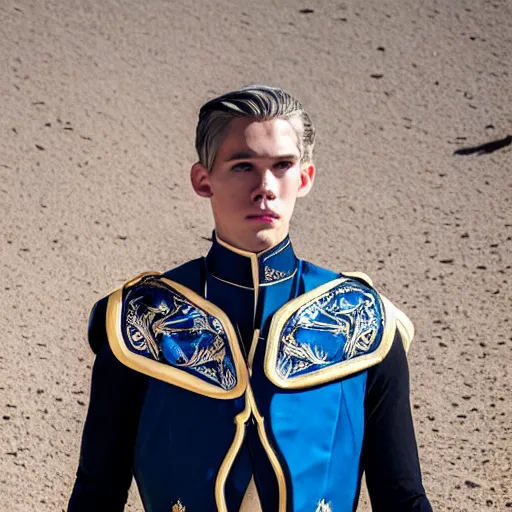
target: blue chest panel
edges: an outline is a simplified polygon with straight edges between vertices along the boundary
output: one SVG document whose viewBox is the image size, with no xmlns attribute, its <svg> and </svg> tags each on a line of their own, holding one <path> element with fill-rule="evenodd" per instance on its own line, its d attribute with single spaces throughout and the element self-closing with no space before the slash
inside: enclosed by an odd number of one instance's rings
<svg viewBox="0 0 512 512">
<path fill-rule="evenodd" d="M 384 324 L 384 309 L 377 294 L 366 284 L 353 279 L 332 280 L 337 276 L 321 269 L 314 268 L 302 275 L 300 304 L 289 303 L 272 316 L 269 328 L 261 332 L 266 342 L 256 351 L 250 380 L 260 414 L 264 418 L 269 439 L 280 462 L 282 475 L 286 479 L 287 495 L 286 511 L 300 512 L 333 511 L 351 511 L 357 498 L 361 473 L 360 458 L 364 434 L 364 403 L 367 373 L 359 370 L 354 376 L 346 364 L 364 354 L 377 351 L 383 338 Z M 264 510 L 277 510 L 277 490 L 270 480 L 266 485 L 259 485 Z M 255 464 L 264 468 L 267 455 L 264 450 L 255 448 Z M 262 317 L 262 325 L 270 323 Z"/>
</svg>

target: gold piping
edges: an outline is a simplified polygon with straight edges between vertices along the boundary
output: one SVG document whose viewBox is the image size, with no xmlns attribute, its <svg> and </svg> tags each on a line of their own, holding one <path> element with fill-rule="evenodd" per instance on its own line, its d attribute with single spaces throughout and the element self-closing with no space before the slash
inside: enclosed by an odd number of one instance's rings
<svg viewBox="0 0 512 512">
<path fill-rule="evenodd" d="M 215 237 L 219 244 L 232 252 L 239 254 L 246 257 L 250 257 L 256 254 L 249 251 L 246 251 L 238 248 L 224 241 L 216 234 Z"/>
<path fill-rule="evenodd" d="M 126 283 L 124 284 L 124 288 L 132 287 L 133 286 L 137 284 L 143 279 L 146 277 L 153 276 L 157 276 L 161 275 L 161 273 L 148 271 L 149 272 L 143 272 L 133 278 Z"/>
<path fill-rule="evenodd" d="M 253 325 L 256 316 L 256 312 L 258 296 L 259 277 L 258 266 L 258 256 L 263 253 L 254 253 L 237 248 L 233 246 L 222 240 L 216 235 L 216 238 L 219 244 L 231 251 L 246 257 L 250 259 L 254 291 L 254 304 L 253 321 Z"/>
<path fill-rule="evenodd" d="M 264 419 L 259 412 L 250 384 L 248 384 L 245 395 L 246 399 L 246 404 L 244 410 L 235 417 L 236 430 L 234 439 L 222 463 L 218 473 L 215 485 L 215 498 L 218 512 L 227 512 L 227 507 L 225 499 L 225 486 L 229 473 L 242 445 L 245 434 L 245 425 L 252 413 L 257 423 L 258 435 L 274 471 L 278 482 L 279 500 L 278 512 L 286 512 L 287 493 L 285 476 L 278 459 L 271 445 L 265 430 Z"/>
<path fill-rule="evenodd" d="M 260 252 L 255 253 L 238 248 L 221 239 L 216 233 L 215 237 L 219 244 L 231 251 L 246 257 L 251 257 L 253 254 L 259 257 L 262 256 L 273 249 L 278 245 L 283 242 L 284 239 L 270 247 Z M 283 250 L 290 245 L 290 240 L 286 245 L 275 253 L 277 254 Z"/>
<path fill-rule="evenodd" d="M 396 317 L 398 330 L 401 336 L 402 342 L 404 346 L 405 352 L 407 353 L 409 349 L 414 336 L 415 332 L 414 326 L 412 322 L 406 314 L 393 305 L 394 313 Z"/>
<path fill-rule="evenodd" d="M 283 389 L 297 389 L 306 388 L 327 383 L 361 371 L 381 362 L 389 351 L 392 345 L 397 324 L 395 312 L 396 308 L 384 296 L 380 296 L 384 306 L 384 331 L 380 345 L 374 352 L 341 362 L 321 370 L 316 371 L 309 374 L 289 379 L 284 379 L 276 372 L 276 363 L 278 355 L 280 334 L 285 324 L 293 313 L 307 303 L 347 280 L 344 278 L 340 278 L 318 287 L 294 299 L 286 304 L 276 312 L 272 320 L 267 341 L 267 348 L 264 361 L 264 371 L 271 382 Z"/>
<path fill-rule="evenodd" d="M 345 276 L 357 278 L 362 280 L 372 287 L 373 287 L 373 282 L 371 278 L 366 274 L 362 272 L 342 272 L 342 275 Z"/>
<path fill-rule="evenodd" d="M 218 512 L 227 512 L 227 507 L 225 497 L 225 484 L 231 468 L 242 445 L 245 434 L 245 425 L 250 418 L 251 410 L 251 406 L 249 401 L 246 396 L 246 402 L 244 410 L 235 417 L 236 430 L 234 439 L 219 469 L 215 485 L 215 498 Z"/>
<path fill-rule="evenodd" d="M 248 362 L 249 374 L 252 374 L 252 368 L 256 350 L 257 345 L 259 337 L 260 331 L 261 330 L 257 329 L 254 332 L 248 356 Z"/>
<path fill-rule="evenodd" d="M 258 305 L 259 287 L 259 275 L 258 262 L 258 258 L 254 253 L 251 257 L 251 266 L 253 282 L 254 290 L 254 303 L 253 322 L 253 326 L 255 326 L 257 306 Z"/>
<path fill-rule="evenodd" d="M 250 384 L 247 385 L 246 395 L 250 403 L 250 406 L 257 423 L 258 433 L 261 442 L 275 473 L 278 482 L 279 500 L 278 512 L 286 512 L 287 493 L 285 476 L 278 459 L 269 441 L 265 430 L 264 419 L 261 415 L 257 407 L 256 403 Z"/>
<path fill-rule="evenodd" d="M 250 287 L 237 284 L 227 280 L 223 279 L 212 274 L 210 274 L 211 276 L 217 280 L 236 287 L 252 291 L 254 287 Z"/>
<path fill-rule="evenodd" d="M 160 280 L 187 298 L 188 300 L 217 318 L 224 327 L 236 370 L 237 380 L 236 386 L 230 390 L 224 390 L 182 370 L 135 353 L 129 350 L 125 343 L 122 328 L 122 315 L 123 293 L 124 287 L 113 292 L 109 297 L 107 305 L 106 322 L 107 335 L 110 347 L 118 360 L 130 368 L 152 377 L 188 390 L 202 395 L 220 399 L 230 399 L 240 397 L 245 391 L 248 381 L 248 371 L 232 324 L 225 312 L 188 288 L 166 278 L 160 278 Z"/>
</svg>

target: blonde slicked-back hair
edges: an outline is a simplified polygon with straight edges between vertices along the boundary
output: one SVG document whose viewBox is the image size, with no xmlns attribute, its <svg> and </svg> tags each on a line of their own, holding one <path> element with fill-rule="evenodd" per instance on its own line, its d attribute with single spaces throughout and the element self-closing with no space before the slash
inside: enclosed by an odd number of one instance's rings
<svg viewBox="0 0 512 512">
<path fill-rule="evenodd" d="M 304 110 L 301 103 L 280 88 L 263 85 L 251 85 L 232 91 L 211 100 L 201 107 L 196 132 L 196 149 L 200 163 L 211 172 L 217 152 L 224 139 L 228 125 L 234 118 L 245 117 L 263 121 L 275 119 L 281 119 L 288 120 L 296 133 L 298 140 L 302 163 L 311 162 L 315 137 L 315 129 L 309 116 Z"/>
</svg>

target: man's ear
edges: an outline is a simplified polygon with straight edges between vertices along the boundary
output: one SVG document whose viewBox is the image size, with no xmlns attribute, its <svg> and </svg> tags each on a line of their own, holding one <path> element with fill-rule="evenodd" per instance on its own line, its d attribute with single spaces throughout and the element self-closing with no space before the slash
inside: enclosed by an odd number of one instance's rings
<svg viewBox="0 0 512 512">
<path fill-rule="evenodd" d="M 192 186 L 194 190 L 199 196 L 208 198 L 212 196 L 210 181 L 210 174 L 208 170 L 199 162 L 197 162 L 192 166 L 190 175 Z"/>
<path fill-rule="evenodd" d="M 303 197 L 307 195 L 312 188 L 315 176 L 315 167 L 313 163 L 309 162 L 302 167 L 300 176 L 301 178 L 301 182 L 299 188 L 297 197 Z"/>
</svg>

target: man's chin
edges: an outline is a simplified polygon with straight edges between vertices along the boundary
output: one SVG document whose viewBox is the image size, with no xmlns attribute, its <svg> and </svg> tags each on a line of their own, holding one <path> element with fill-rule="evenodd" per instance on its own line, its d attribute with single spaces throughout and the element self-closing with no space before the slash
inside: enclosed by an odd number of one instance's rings
<svg viewBox="0 0 512 512">
<path fill-rule="evenodd" d="M 278 244 L 286 237 L 286 233 L 280 233 L 273 229 L 264 229 L 259 231 L 255 234 L 254 241 L 254 245 L 256 248 L 251 252 L 261 252 L 266 250 Z"/>
</svg>

